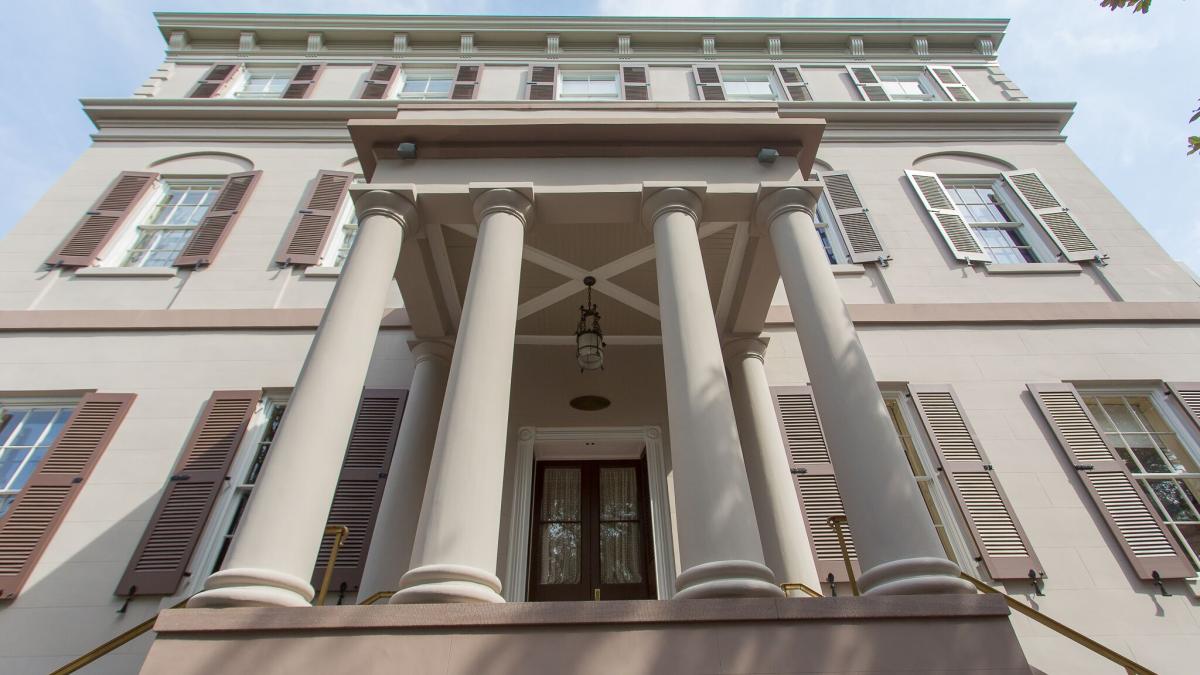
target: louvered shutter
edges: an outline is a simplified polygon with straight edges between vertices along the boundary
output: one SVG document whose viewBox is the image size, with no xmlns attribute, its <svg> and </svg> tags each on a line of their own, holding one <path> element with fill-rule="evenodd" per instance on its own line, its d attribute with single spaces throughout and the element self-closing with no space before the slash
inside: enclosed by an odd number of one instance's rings
<svg viewBox="0 0 1200 675">
<path fill-rule="evenodd" d="M 468 100 L 477 98 L 482 68 L 482 65 L 459 65 L 456 70 L 455 79 L 451 93 L 451 100 Z"/>
<path fill-rule="evenodd" d="M 373 63 L 358 95 L 358 99 L 382 99 L 386 97 L 387 93 L 399 70 L 399 64 L 392 62 L 378 62 Z"/>
<path fill-rule="evenodd" d="M 623 99 L 631 101 L 650 101 L 648 74 L 648 67 L 643 64 L 634 65 L 630 64 L 622 64 L 620 68 L 620 75 Z"/>
<path fill-rule="evenodd" d="M 231 174 L 226 180 L 214 202 L 193 233 L 191 238 L 174 262 L 174 266 L 188 266 L 207 265 L 211 263 L 239 217 L 254 187 L 260 178 L 262 171 Z"/>
<path fill-rule="evenodd" d="M 953 202 L 937 174 L 928 172 L 906 170 L 905 172 L 919 198 L 956 258 L 963 261 L 991 262 L 990 258 Z"/>
<path fill-rule="evenodd" d="M 988 572 L 993 579 L 1027 579 L 1031 570 L 1040 574 L 1043 570 L 979 441 L 951 387 L 947 385 L 909 385 L 909 390 L 957 502 Z"/>
<path fill-rule="evenodd" d="M 819 575 L 823 582 L 831 572 L 838 582 L 848 582 L 845 565 L 835 531 L 828 524 L 828 517 L 845 515 L 826 441 L 814 401 L 811 387 L 804 386 L 772 387 L 772 394 L 792 473 Z M 855 575 L 859 573 L 858 563 L 849 527 L 843 528 Z"/>
<path fill-rule="evenodd" d="M 52 446 L 0 521 L 0 601 L 15 598 L 82 487 L 132 405 L 136 395 L 91 393 L 84 395 Z"/>
<path fill-rule="evenodd" d="M 928 66 L 928 70 L 950 98 L 955 101 L 962 102 L 977 101 L 976 97 L 970 89 L 958 75 L 954 68 L 947 66 Z"/>
<path fill-rule="evenodd" d="M 1197 428 L 1200 428 L 1200 382 L 1169 382 L 1165 384 L 1169 391 L 1179 402 Z"/>
<path fill-rule="evenodd" d="M 1076 472 L 1139 578 L 1152 581 L 1155 571 L 1164 579 L 1186 578 L 1196 575 L 1194 570 L 1130 473 L 1126 465 L 1107 442 L 1074 386 L 1063 383 L 1027 385 L 1053 432 L 1063 453 Z"/>
<path fill-rule="evenodd" d="M 106 189 L 102 195 L 85 214 L 79 223 L 58 248 L 46 261 L 48 265 L 76 266 L 89 266 L 95 263 L 106 245 L 137 208 L 144 197 L 153 189 L 160 174 L 144 172 L 122 172 Z"/>
<path fill-rule="evenodd" d="M 803 78 L 801 70 L 799 66 L 785 66 L 775 65 L 775 69 L 777 77 L 782 84 L 787 93 L 788 98 L 792 101 L 811 101 L 812 97 L 807 84 Z"/>
<path fill-rule="evenodd" d="M 219 94 L 224 87 L 238 70 L 238 64 L 215 64 L 196 85 L 188 95 L 188 98 L 212 98 Z"/>
<path fill-rule="evenodd" d="M 871 220 L 867 209 L 863 204 L 847 172 L 834 171 L 821 173 L 820 178 L 825 186 L 836 222 L 849 248 L 850 261 L 856 263 L 876 262 L 887 256 Z"/>
<path fill-rule="evenodd" d="M 531 65 L 528 71 L 525 92 L 525 99 L 535 101 L 542 101 L 555 100 L 557 85 L 557 66 L 551 65 Z"/>
<path fill-rule="evenodd" d="M 320 171 L 306 192 L 301 202 L 301 207 L 294 216 L 285 234 L 275 260 L 280 265 L 317 265 L 327 242 L 335 220 L 344 205 L 348 189 L 354 178 L 354 173 L 331 171 Z"/>
<path fill-rule="evenodd" d="M 359 586 L 379 505 L 386 480 L 407 395 L 405 390 L 369 390 L 364 390 L 352 430 L 330 510 L 327 525 L 346 525 L 350 530 L 338 554 L 329 586 L 331 591 L 338 592 L 344 583 L 346 592 L 356 592 Z M 312 577 L 313 588 L 319 588 L 335 537 L 328 535 L 323 539 Z"/>
<path fill-rule="evenodd" d="M 694 80 L 700 100 L 726 100 L 719 66 L 693 66 L 693 72 Z"/>
<path fill-rule="evenodd" d="M 259 390 L 247 391 L 217 391 L 212 394 L 184 447 L 183 455 L 174 468 L 154 513 L 115 591 L 118 596 L 145 595 L 167 595 L 175 593 L 184 575 L 198 541 L 261 395 Z"/>
<path fill-rule="evenodd" d="M 1004 172 L 1003 177 L 1059 248 L 1066 259 L 1070 261 L 1085 261 L 1094 259 L 1102 253 L 1071 214 L 1068 209 L 1046 183 L 1038 171 L 1034 170 Z"/>
<path fill-rule="evenodd" d="M 325 68 L 325 64 L 321 63 L 314 64 L 304 64 L 298 67 L 297 71 L 285 89 L 282 98 L 287 99 L 301 99 L 308 98 L 312 92 L 315 84 Z"/>
<path fill-rule="evenodd" d="M 889 95 L 884 88 L 873 67 L 869 65 L 846 65 L 847 69 L 852 80 L 864 100 L 878 102 L 891 100 Z"/>
</svg>

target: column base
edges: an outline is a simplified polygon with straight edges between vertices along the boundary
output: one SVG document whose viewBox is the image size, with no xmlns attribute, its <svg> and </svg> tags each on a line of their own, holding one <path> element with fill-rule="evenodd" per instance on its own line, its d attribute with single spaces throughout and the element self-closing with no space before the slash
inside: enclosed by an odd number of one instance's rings
<svg viewBox="0 0 1200 675">
<path fill-rule="evenodd" d="M 493 574 L 469 566 L 448 564 L 444 565 L 427 565 L 411 570 L 403 576 L 400 583 L 401 589 L 390 598 L 389 604 L 478 603 L 504 603 L 504 599 L 500 594 L 502 587 L 500 580 Z"/>
<path fill-rule="evenodd" d="M 784 597 L 783 591 L 775 584 L 773 572 L 763 564 L 751 561 L 736 560 L 711 562 L 691 567 L 676 578 L 677 592 L 673 599 L 735 598 L 744 597 Z"/>
<path fill-rule="evenodd" d="M 861 575 L 857 582 L 864 595 L 896 595 L 962 593 L 973 594 L 977 592 L 973 585 L 959 576 L 960 570 L 956 564 L 945 558 L 924 557 L 897 560 L 877 565 Z"/>
<path fill-rule="evenodd" d="M 205 580 L 205 590 L 189 599 L 187 608 L 259 607 L 309 607 L 316 593 L 307 581 L 292 575 L 267 569 L 235 568 L 216 572 Z"/>
</svg>

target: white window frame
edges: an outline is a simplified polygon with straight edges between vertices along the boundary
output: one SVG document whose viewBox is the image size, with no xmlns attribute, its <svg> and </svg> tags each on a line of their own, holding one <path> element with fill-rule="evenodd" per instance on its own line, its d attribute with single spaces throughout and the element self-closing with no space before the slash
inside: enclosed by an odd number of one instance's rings
<svg viewBox="0 0 1200 675">
<path fill-rule="evenodd" d="M 814 211 L 814 223 L 819 232 L 824 229 L 826 239 L 829 243 L 829 247 L 826 251 L 827 257 L 831 251 L 834 258 L 830 264 L 846 264 L 850 263 L 848 248 L 845 243 L 843 234 L 834 215 L 833 205 L 829 200 L 827 191 L 823 190 L 819 198 Z M 827 219 L 824 214 L 828 215 Z"/>
<path fill-rule="evenodd" d="M 444 67 L 432 66 L 416 66 L 409 68 L 401 67 L 400 72 L 393 83 L 393 89 L 388 97 L 399 100 L 450 100 L 453 92 L 456 75 L 456 68 L 449 66 Z M 404 88 L 409 79 L 418 76 L 430 76 L 432 75 L 445 75 L 450 84 L 445 96 L 430 96 L 427 91 L 416 94 L 404 94 Z"/>
<path fill-rule="evenodd" d="M 1010 229 L 1015 230 L 1023 237 L 1037 260 L 1014 263 L 999 263 L 994 260 L 985 261 L 985 264 L 1002 264 L 1035 265 L 1056 262 L 1056 254 L 1050 249 L 1045 240 L 1044 230 L 1031 216 L 1024 205 L 1002 176 L 989 175 L 979 176 L 942 174 L 938 173 L 938 177 L 947 191 L 947 195 L 986 255 L 991 259 L 991 252 L 983 238 L 976 230 L 982 228 Z M 968 213 L 955 201 L 950 191 L 957 187 L 976 186 L 986 186 L 992 190 L 1001 201 L 1001 206 L 1017 221 L 1013 223 L 977 223 L 968 217 Z"/>
<path fill-rule="evenodd" d="M 78 405 L 79 400 L 54 398 L 46 399 L 8 398 L 0 400 L 0 411 L 15 409 L 48 408 L 67 408 L 71 409 L 66 413 L 68 419 Z M 0 486 L 0 500 L 19 495 L 24 488 L 24 484 L 14 489 L 10 489 Z M 31 459 L 32 453 L 24 458 L 21 465 L 13 475 L 19 475 Z M 49 425 L 38 438 L 39 442 L 45 440 L 45 435 Z M 48 450 L 53 443 L 46 446 Z M 35 443 L 33 447 L 37 447 L 38 443 Z M 1 450 L 7 446 L 0 446 Z M 15 428 L 13 434 L 17 434 Z"/>
<path fill-rule="evenodd" d="M 615 68 L 582 68 L 560 67 L 557 69 L 556 100 L 565 101 L 615 101 L 624 99 L 621 88 L 621 75 L 619 70 Z M 570 76 L 577 76 L 586 74 L 591 82 L 590 76 L 597 75 L 605 75 L 604 81 L 610 81 L 606 78 L 611 76 L 613 84 L 613 96 L 572 96 L 564 95 L 564 81 Z"/>
<path fill-rule="evenodd" d="M 980 576 L 981 568 L 976 558 L 977 554 L 964 535 L 969 530 L 957 505 L 948 495 L 950 489 L 946 482 L 945 472 L 938 470 L 939 463 L 926 434 L 925 425 L 919 421 L 912 398 L 901 391 L 885 390 L 881 392 L 886 402 L 892 401 L 897 403 L 903 421 L 925 473 L 924 480 L 913 474 L 914 482 L 927 481 L 931 487 L 930 491 L 945 533 L 961 570 L 976 576 Z"/>
<path fill-rule="evenodd" d="M 950 100 L 936 78 L 925 65 L 916 66 L 896 65 L 885 65 L 883 66 L 874 66 L 874 71 L 890 101 L 923 102 L 934 102 Z M 900 73 L 914 75 L 919 86 L 926 91 L 925 97 L 919 97 L 908 95 L 902 95 L 898 96 L 887 90 L 885 77 L 889 74 L 895 75 Z"/>
<path fill-rule="evenodd" d="M 131 216 L 107 247 L 104 253 L 97 261 L 97 266 L 106 267 L 136 269 L 166 269 L 172 266 L 127 265 L 126 262 L 143 229 L 183 229 L 176 226 L 149 225 L 148 222 L 157 206 L 166 195 L 172 184 L 210 184 L 217 188 L 217 197 L 226 177 L 196 176 L 160 176 L 154 185 L 133 209 Z M 192 229 L 193 233 L 199 222 Z"/>
<path fill-rule="evenodd" d="M 226 98 L 250 100 L 270 100 L 282 98 L 298 69 L 294 66 L 241 66 L 227 90 Z M 269 75 L 273 78 L 280 77 L 286 81 L 282 89 L 276 94 L 272 93 L 268 95 L 261 93 L 249 94 L 244 90 L 254 75 Z"/>
<path fill-rule="evenodd" d="M 788 97 L 771 66 L 763 66 L 761 67 L 720 67 L 720 75 L 723 89 L 726 100 L 731 101 L 788 101 Z M 730 75 L 744 74 L 765 75 L 773 96 L 769 98 L 753 96 L 734 97 L 729 92 Z"/>
<path fill-rule="evenodd" d="M 340 269 L 344 264 L 344 260 L 339 264 L 338 259 L 344 246 L 346 258 L 348 257 L 350 247 L 346 247 L 345 243 L 349 230 L 353 230 L 356 239 L 358 232 L 358 223 L 353 202 L 347 195 L 334 219 L 328 240 L 321 254 L 317 268 Z M 351 186 L 363 183 L 364 177 L 356 175 L 351 182 Z"/>
</svg>

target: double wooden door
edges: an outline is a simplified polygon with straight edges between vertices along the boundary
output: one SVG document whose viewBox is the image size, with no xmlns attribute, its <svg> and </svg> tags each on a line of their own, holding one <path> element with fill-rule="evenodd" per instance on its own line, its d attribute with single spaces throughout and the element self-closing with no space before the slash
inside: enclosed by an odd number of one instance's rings
<svg viewBox="0 0 1200 675">
<path fill-rule="evenodd" d="M 645 458 L 637 460 L 576 461 L 539 461 L 536 466 L 531 541 L 529 599 L 535 601 L 569 601 L 655 598 L 655 589 L 652 541 L 650 530 Z"/>
</svg>

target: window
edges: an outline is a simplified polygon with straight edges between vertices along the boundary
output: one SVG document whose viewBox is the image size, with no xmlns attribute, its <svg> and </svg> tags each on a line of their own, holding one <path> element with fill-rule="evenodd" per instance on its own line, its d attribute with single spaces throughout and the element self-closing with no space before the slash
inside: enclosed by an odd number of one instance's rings
<svg viewBox="0 0 1200 675">
<path fill-rule="evenodd" d="M 619 99 L 620 95 L 616 71 L 602 71 L 560 70 L 559 100 L 578 100 Z"/>
<path fill-rule="evenodd" d="M 67 404 L 11 405 L 0 403 L 0 516 L 4 513 L 15 499 L 58 436 L 75 407 Z"/>
<path fill-rule="evenodd" d="M 896 70 L 879 68 L 875 70 L 884 90 L 893 101 L 935 101 L 941 98 L 937 92 L 937 87 L 930 79 L 924 69 L 918 70 Z"/>
<path fill-rule="evenodd" d="M 724 83 L 725 96 L 729 100 L 762 100 L 773 101 L 779 99 L 779 91 L 771 72 L 764 70 L 731 70 L 721 69 L 721 78 Z"/>
<path fill-rule="evenodd" d="M 1177 540 L 1194 567 L 1200 568 L 1200 466 L 1194 453 L 1162 414 L 1149 393 L 1084 393 L 1083 398 L 1098 425 Z"/>
<path fill-rule="evenodd" d="M 178 255 L 185 247 L 195 230 L 211 206 L 221 188 L 222 181 L 194 180 L 170 180 L 163 182 L 157 201 L 147 215 L 137 226 L 133 241 L 122 261 L 120 266 L 133 267 L 167 267 L 172 265 Z"/>
<path fill-rule="evenodd" d="M 325 267 L 342 267 L 357 237 L 359 224 L 353 204 L 350 199 L 346 198 L 341 210 L 334 221 L 334 226 L 319 265 Z M 351 184 L 363 182 L 363 177 L 356 175 Z"/>
<path fill-rule="evenodd" d="M 262 99 L 281 98 L 284 92 L 291 81 L 294 70 L 268 70 L 252 69 L 246 71 L 239 86 L 235 86 L 233 90 L 233 96 L 237 98 Z"/>
<path fill-rule="evenodd" d="M 885 392 L 884 397 L 886 406 L 905 451 L 907 459 L 936 531 L 948 558 L 968 572 L 975 572 L 971 550 L 958 527 L 950 503 L 938 478 L 941 474 L 934 470 L 934 461 L 922 438 L 910 432 L 915 426 L 912 421 L 915 413 L 899 394 Z"/>
<path fill-rule="evenodd" d="M 959 180 L 942 178 L 948 193 L 985 251 L 995 263 L 1021 264 L 1042 262 L 1048 255 L 1040 250 L 1039 241 L 1020 214 L 1020 210 L 999 181 L 987 179 L 981 180 Z"/>
<path fill-rule="evenodd" d="M 831 206 L 828 200 L 827 193 L 823 191 L 816 206 L 815 218 L 818 235 L 830 264 L 842 264 L 848 262 L 848 256 L 841 234 L 838 230 Z"/>
<path fill-rule="evenodd" d="M 416 100 L 449 99 L 454 82 L 455 76 L 453 71 L 447 70 L 405 69 L 403 73 L 403 81 L 396 91 L 396 98 Z"/>
</svg>

